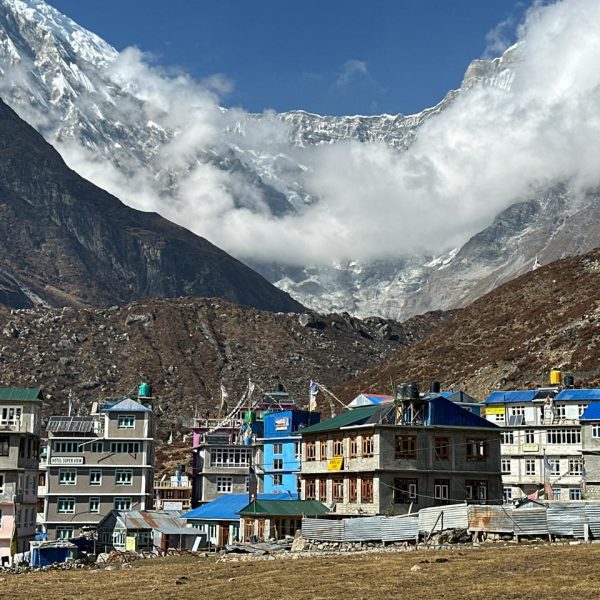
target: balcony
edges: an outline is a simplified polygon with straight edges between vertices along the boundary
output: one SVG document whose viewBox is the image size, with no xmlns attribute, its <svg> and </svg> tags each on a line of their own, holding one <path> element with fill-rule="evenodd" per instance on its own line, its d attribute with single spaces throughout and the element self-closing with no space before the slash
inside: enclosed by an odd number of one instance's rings
<svg viewBox="0 0 600 600">
<path fill-rule="evenodd" d="M 180 481 L 155 481 L 153 485 L 154 489 L 168 489 L 173 488 L 182 489 L 191 489 L 192 487 L 191 482 L 187 479 Z"/>
</svg>

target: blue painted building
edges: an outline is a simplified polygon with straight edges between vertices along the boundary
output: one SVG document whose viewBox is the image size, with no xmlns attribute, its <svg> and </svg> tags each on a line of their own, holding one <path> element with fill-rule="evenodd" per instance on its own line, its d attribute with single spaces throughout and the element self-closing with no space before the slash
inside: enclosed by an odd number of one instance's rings
<svg viewBox="0 0 600 600">
<path fill-rule="evenodd" d="M 262 491 L 269 493 L 289 494 L 296 495 L 299 487 L 298 478 L 301 466 L 301 432 L 303 428 L 316 424 L 320 419 L 319 413 L 297 410 L 286 410 L 265 415 L 263 419 L 264 423 L 264 437 L 262 441 L 262 456 L 257 469 L 259 476 L 262 480 Z"/>
</svg>

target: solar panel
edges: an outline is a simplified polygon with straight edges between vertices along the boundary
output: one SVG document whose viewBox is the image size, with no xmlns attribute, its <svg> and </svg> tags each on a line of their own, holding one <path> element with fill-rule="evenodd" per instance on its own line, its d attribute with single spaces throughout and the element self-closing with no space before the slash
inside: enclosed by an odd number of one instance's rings
<svg viewBox="0 0 600 600">
<path fill-rule="evenodd" d="M 51 417 L 48 422 L 47 431 L 52 433 L 63 432 L 86 433 L 92 432 L 94 428 L 94 419 L 90 417 Z"/>
<path fill-rule="evenodd" d="M 522 415 L 510 415 L 508 421 L 508 426 L 511 427 L 522 425 L 523 425 L 524 421 L 524 416 Z"/>
</svg>

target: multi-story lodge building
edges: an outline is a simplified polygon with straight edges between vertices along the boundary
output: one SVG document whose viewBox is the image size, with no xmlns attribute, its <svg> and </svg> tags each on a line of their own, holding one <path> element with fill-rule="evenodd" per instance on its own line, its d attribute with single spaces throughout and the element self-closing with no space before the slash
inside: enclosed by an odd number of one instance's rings
<svg viewBox="0 0 600 600">
<path fill-rule="evenodd" d="M 178 471 L 176 475 L 164 476 L 154 481 L 154 510 L 189 510 L 191 507 L 192 485 L 189 476 Z"/>
<path fill-rule="evenodd" d="M 509 502 L 526 496 L 557 500 L 581 500 L 585 493 L 585 469 L 582 451 L 582 431 L 580 419 L 592 404 L 600 402 L 600 389 L 563 389 L 559 385 L 535 390 L 495 391 L 485 399 L 486 419 L 502 428 L 501 463 L 504 501 Z M 590 432 L 589 442 L 594 442 Z"/>
<path fill-rule="evenodd" d="M 111 510 L 148 510 L 152 508 L 152 490 L 154 478 L 155 434 L 154 412 L 146 403 L 149 399 L 141 397 L 137 401 L 129 398 L 113 401 L 106 401 L 94 409 L 90 416 L 64 417 L 51 417 L 47 427 L 48 441 L 46 455 L 46 485 L 44 515 L 44 523 L 49 539 L 69 538 L 77 534 L 77 530 L 83 527 L 95 527 Z"/>
<path fill-rule="evenodd" d="M 9 562 L 12 554 L 29 550 L 29 541 L 33 540 L 35 534 L 36 516 L 37 487 L 39 463 L 41 406 L 44 398 L 40 389 L 6 388 L 0 390 L 0 565 Z"/>
<path fill-rule="evenodd" d="M 301 498 L 307 500 L 316 499 L 331 507 L 337 514 L 403 514 L 433 505 L 466 501 L 482 503 L 501 501 L 500 453 L 500 430 L 493 424 L 441 396 L 420 397 L 416 388 L 408 386 L 397 400 L 354 409 L 302 430 Z"/>
</svg>

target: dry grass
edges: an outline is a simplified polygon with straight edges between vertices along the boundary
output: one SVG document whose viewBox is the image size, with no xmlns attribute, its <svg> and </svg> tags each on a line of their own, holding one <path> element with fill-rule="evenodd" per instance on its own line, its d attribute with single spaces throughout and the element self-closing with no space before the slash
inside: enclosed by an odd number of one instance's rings
<svg viewBox="0 0 600 600">
<path fill-rule="evenodd" d="M 212 558 L 181 557 L 136 563 L 135 568 L 116 571 L 70 571 L 8 576 L 0 585 L 0 598 L 25 600 L 74 599 L 122 600 L 187 599 L 278 599 L 361 598 L 462 599 L 466 600 L 525 599 L 545 600 L 565 597 L 600 598 L 600 581 L 593 566 L 600 557 L 600 545 L 554 546 L 521 545 L 435 551 L 306 558 L 291 560 L 239 562 L 219 562 Z M 417 573 L 410 570 L 416 563 L 422 568 Z M 181 577 L 186 578 L 180 585 L 175 582 Z M 445 558 L 448 562 L 434 562 Z"/>
</svg>

